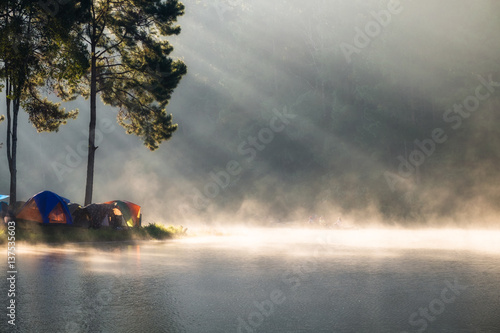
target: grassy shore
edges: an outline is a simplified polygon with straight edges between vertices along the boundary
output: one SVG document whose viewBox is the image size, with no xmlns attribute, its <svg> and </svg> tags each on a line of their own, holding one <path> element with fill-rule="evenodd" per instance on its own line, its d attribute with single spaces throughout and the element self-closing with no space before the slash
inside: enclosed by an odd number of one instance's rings
<svg viewBox="0 0 500 333">
<path fill-rule="evenodd" d="M 56 243 L 100 242 L 111 241 L 159 240 L 169 239 L 185 235 L 187 229 L 181 226 L 165 226 L 160 224 L 152 223 L 144 227 L 124 229 L 125 230 L 117 230 L 109 228 L 89 229 L 75 227 L 62 225 L 52 225 L 48 226 L 37 224 L 29 224 L 21 222 L 16 224 L 15 235 L 16 242 L 23 242 L 31 244 Z M 0 244 L 7 242 L 8 234 L 5 228 L 0 231 Z"/>
</svg>

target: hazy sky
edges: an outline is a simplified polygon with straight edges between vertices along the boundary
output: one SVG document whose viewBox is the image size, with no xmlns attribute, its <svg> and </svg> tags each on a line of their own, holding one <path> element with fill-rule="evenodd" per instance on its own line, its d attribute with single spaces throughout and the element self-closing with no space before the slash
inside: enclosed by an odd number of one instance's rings
<svg viewBox="0 0 500 333">
<path fill-rule="evenodd" d="M 99 202 L 115 199 L 129 200 L 143 206 L 145 221 L 173 223 L 182 218 L 228 210 L 231 215 L 238 211 L 259 216 L 259 199 L 266 195 L 276 198 L 294 195 L 299 197 L 306 193 L 286 193 L 286 181 L 280 178 L 281 170 L 270 161 L 257 157 L 258 163 L 246 163 L 260 150 L 248 140 L 247 131 L 264 139 L 266 145 L 279 145 L 285 137 L 288 141 L 286 149 L 295 149 L 288 142 L 306 131 L 313 140 L 325 133 L 310 122 L 307 105 L 311 92 L 309 86 L 343 71 L 361 58 L 376 69 L 387 68 L 396 81 L 404 77 L 408 82 L 431 94 L 441 91 L 448 101 L 451 95 L 456 95 L 458 100 L 469 92 L 455 89 L 456 82 L 448 82 L 450 72 L 465 68 L 473 75 L 499 74 L 497 40 L 499 7 L 494 1 L 336 1 L 186 0 L 186 14 L 179 21 L 183 32 L 170 40 L 175 49 L 173 56 L 182 58 L 188 66 L 188 73 L 175 91 L 167 109 L 179 125 L 178 131 L 155 152 L 148 151 L 137 137 L 128 135 L 115 121 L 116 110 L 98 104 L 97 146 L 95 170 L 94 201 Z M 42 190 L 52 190 L 74 202 L 83 203 L 84 194 L 89 102 L 81 99 L 65 105 L 67 109 L 79 108 L 79 119 L 70 122 L 57 133 L 37 134 L 24 113 L 20 113 L 18 151 L 18 199 L 23 200 Z M 4 148 L 0 149 L 0 193 L 8 194 L 9 176 L 5 148 L 5 122 L 0 125 L 0 142 L 4 142 Z M 239 207 L 224 207 L 222 197 L 242 196 Z M 310 214 L 306 206 L 284 208 L 297 211 L 298 218 Z M 330 214 L 337 214 L 342 208 L 332 205 Z M 359 31 L 369 31 L 368 39 L 359 36 Z M 272 92 L 262 82 L 273 82 Z M 258 123 L 249 130 L 249 123 L 258 119 Z M 367 157 L 353 149 L 362 161 Z M 262 119 L 269 119 L 268 126 L 262 126 Z M 319 158 L 313 149 L 310 158 Z M 373 169 L 386 167 L 375 163 Z M 388 165 L 398 163 L 395 157 Z M 281 203 L 280 209 L 287 205 L 286 200 Z"/>
</svg>

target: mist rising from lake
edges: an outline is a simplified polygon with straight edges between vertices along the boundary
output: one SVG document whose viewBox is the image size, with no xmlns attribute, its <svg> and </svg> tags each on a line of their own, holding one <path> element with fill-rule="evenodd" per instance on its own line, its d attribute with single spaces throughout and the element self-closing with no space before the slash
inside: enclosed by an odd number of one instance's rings
<svg viewBox="0 0 500 333">
<path fill-rule="evenodd" d="M 497 332 L 500 328 L 500 320 L 497 311 L 500 299 L 498 280 L 500 269 L 498 265 L 500 232 L 491 230 L 327 230 L 234 228 L 213 230 L 193 230 L 197 235 L 173 241 L 69 246 L 18 246 L 18 331 L 58 332 L 367 332 Z M 2 282 L 2 294 L 7 284 Z"/>
</svg>

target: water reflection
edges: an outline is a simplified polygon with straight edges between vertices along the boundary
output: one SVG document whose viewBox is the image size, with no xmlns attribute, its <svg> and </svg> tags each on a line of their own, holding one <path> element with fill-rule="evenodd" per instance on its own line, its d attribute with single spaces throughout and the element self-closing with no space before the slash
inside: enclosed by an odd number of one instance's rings
<svg viewBox="0 0 500 333">
<path fill-rule="evenodd" d="M 496 249 L 500 236 L 498 232 L 433 232 L 404 231 L 392 232 L 382 231 L 369 233 L 365 230 L 347 232 L 295 230 L 252 230 L 250 234 L 237 229 L 233 235 L 196 237 L 165 242 L 152 242 L 49 247 L 22 247 L 19 251 L 18 332 L 324 332 L 417 332 L 425 324 L 428 332 L 470 332 L 474 329 L 485 332 L 500 331 L 500 321 L 497 311 L 500 299 L 498 256 Z M 446 300 L 455 295 L 454 302 L 441 302 L 441 294 L 447 283 L 467 286 L 459 295 L 448 294 Z M 427 308 L 433 320 L 426 319 L 419 311 Z M 0 268 L 6 272 L 6 260 L 2 260 Z M 4 280 L 1 285 L 3 294 L 7 284 Z"/>
</svg>

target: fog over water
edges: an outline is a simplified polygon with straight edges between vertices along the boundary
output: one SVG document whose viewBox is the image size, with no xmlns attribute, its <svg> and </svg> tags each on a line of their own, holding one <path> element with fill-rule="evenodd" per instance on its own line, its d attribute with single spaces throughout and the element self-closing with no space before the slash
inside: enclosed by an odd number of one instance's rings
<svg viewBox="0 0 500 333">
<path fill-rule="evenodd" d="M 307 1 L 204 1 L 186 0 L 186 14 L 178 21 L 183 32 L 170 40 L 175 49 L 174 56 L 184 60 L 188 68 L 167 109 L 179 125 L 178 131 L 155 152 L 149 152 L 136 137 L 127 135 L 115 121 L 116 111 L 99 103 L 94 201 L 99 202 L 122 198 L 143 206 L 145 222 L 222 224 L 245 223 L 270 224 L 303 221 L 315 213 L 331 222 L 342 216 L 357 225 L 373 223 L 398 225 L 415 224 L 473 226 L 498 225 L 499 201 L 500 196 L 498 166 L 500 160 L 498 120 L 500 70 L 498 33 L 500 8 L 496 1 Z M 50 190 L 81 204 L 84 196 L 89 101 L 79 99 L 66 105 L 67 109 L 77 107 L 80 111 L 78 119 L 70 122 L 57 133 L 37 134 L 22 112 L 19 123 L 18 198 L 24 200 L 42 190 Z M 0 193 L 8 193 L 9 176 L 5 151 L 3 147 L 0 151 Z M 0 124 L 0 142 L 5 142 L 5 124 Z"/>
<path fill-rule="evenodd" d="M 218 229 L 217 235 L 197 228 L 190 237 L 163 242 L 85 244 L 61 246 L 18 246 L 17 319 L 15 328 L 9 327 L 10 331 L 27 332 L 329 332 L 498 332 L 500 328 L 500 291 L 498 287 L 500 234 L 496 231 L 433 230 L 417 231 L 380 229 L 350 230 L 310 230 L 286 228 L 241 228 Z M 5 280 L 0 283 L 0 293 L 6 292 L 8 284 Z M 6 270 L 6 260 L 1 259 L 0 269 Z M 2 331 L 7 323 L 2 321 Z"/>
<path fill-rule="evenodd" d="M 500 333 L 500 265 L 500 186 L 500 112 L 500 2 L 493 0 L 400 0 L 272 0 L 185 0 L 186 14 L 178 20 L 183 32 L 169 40 L 175 49 L 172 56 L 183 59 L 189 69 L 166 108 L 180 128 L 153 153 L 116 123 L 117 110 L 98 102 L 94 201 L 126 200 L 142 205 L 143 223 L 183 224 L 189 230 L 186 238 L 160 241 L 38 246 L 16 243 L 17 301 L 17 332 L 217 332 L 341 332 L 393 332 Z M 22 110 L 20 114 L 18 150 L 18 200 L 26 200 L 35 193 L 48 189 L 81 205 L 84 200 L 89 102 L 80 98 L 64 106 L 79 109 L 79 116 L 55 133 L 37 134 Z M 9 194 L 9 175 L 6 150 L 6 121 L 0 124 L 0 194 Z M 7 272 L 7 251 L 0 251 L 0 271 Z M 0 284 L 0 294 L 6 295 L 10 283 L 4 278 Z M 0 332 L 7 331 L 6 320 L 0 321 Z M 6 111 L 0 103 L 0 115 Z"/>
</svg>

